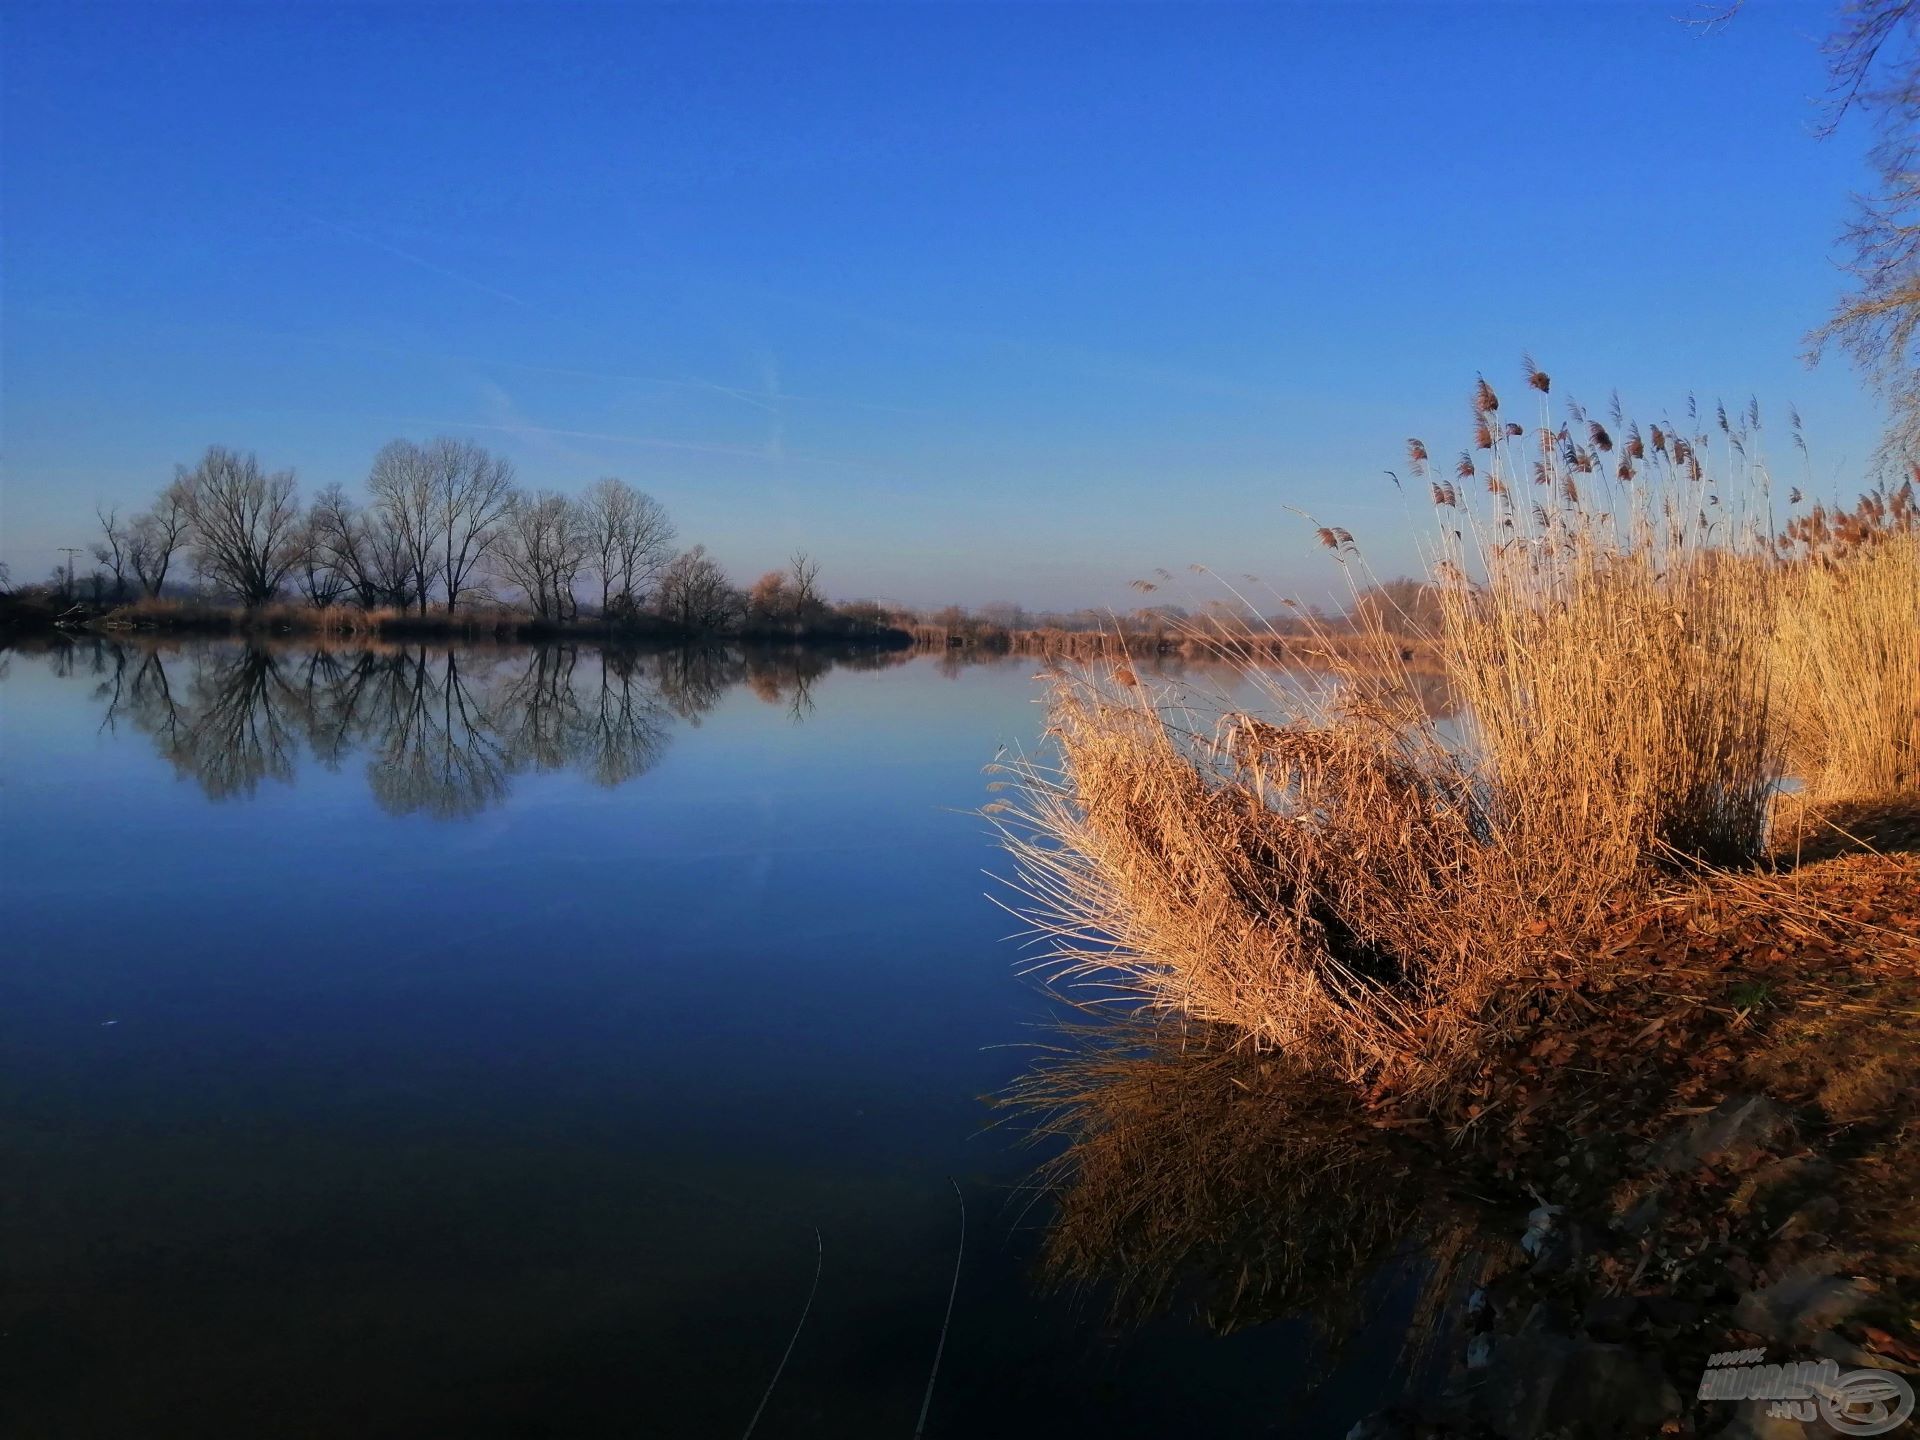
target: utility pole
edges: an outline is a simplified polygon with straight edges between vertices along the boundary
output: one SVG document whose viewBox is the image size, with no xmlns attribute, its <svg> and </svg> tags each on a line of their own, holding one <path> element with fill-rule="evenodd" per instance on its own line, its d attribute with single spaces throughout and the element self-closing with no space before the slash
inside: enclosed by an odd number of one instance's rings
<svg viewBox="0 0 1920 1440">
<path fill-rule="evenodd" d="M 74 600 L 76 593 L 76 574 L 74 558 L 80 551 L 80 547 L 56 547 L 67 555 L 68 559 L 65 573 L 64 598 L 70 603 Z"/>
</svg>

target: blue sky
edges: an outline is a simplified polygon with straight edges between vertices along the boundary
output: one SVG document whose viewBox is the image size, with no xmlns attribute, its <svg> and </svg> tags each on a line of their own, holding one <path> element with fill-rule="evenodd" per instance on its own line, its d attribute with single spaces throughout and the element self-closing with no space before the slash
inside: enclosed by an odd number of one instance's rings
<svg viewBox="0 0 1920 1440">
<path fill-rule="evenodd" d="M 1710 33 L 1675 22 L 1687 3 L 1005 5 L 30 5 L 5 2 L 1 556 L 19 579 L 45 575 L 59 545 L 89 542 L 95 501 L 135 507 L 210 442 L 248 447 L 309 485 L 362 480 L 375 449 L 395 435 L 467 434 L 510 455 L 526 484 L 571 490 L 616 473 L 649 490 L 743 579 L 808 547 L 835 595 L 1132 606 L 1131 578 L 1200 561 L 1313 595 L 1331 579 L 1295 506 L 1354 531 L 1382 572 L 1409 568 L 1416 530 L 1384 476 L 1411 434 L 1450 454 L 1467 438 L 1466 395 L 1478 370 L 1513 392 L 1523 349 L 1576 395 L 1677 411 L 1688 391 L 1805 415 L 1819 490 L 1851 491 L 1876 438 L 1877 415 L 1840 359 L 1806 370 L 1799 343 L 1838 293 L 1833 238 L 1865 173 L 1860 135 L 1812 136 L 1830 4 L 1764 3 Z"/>
</svg>

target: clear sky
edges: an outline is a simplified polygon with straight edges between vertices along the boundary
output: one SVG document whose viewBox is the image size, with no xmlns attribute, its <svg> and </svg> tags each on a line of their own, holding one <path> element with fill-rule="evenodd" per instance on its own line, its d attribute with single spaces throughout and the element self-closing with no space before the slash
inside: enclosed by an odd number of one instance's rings
<svg viewBox="0 0 1920 1440">
<path fill-rule="evenodd" d="M 1329 575 L 1293 505 L 1354 530 L 1383 572 L 1408 568 L 1413 527 L 1383 475 L 1415 433 L 1449 455 L 1467 439 L 1466 395 L 1477 370 L 1512 392 L 1524 348 L 1578 396 L 1677 411 L 1688 391 L 1805 415 L 1821 490 L 1851 489 L 1875 440 L 1876 413 L 1840 359 L 1808 372 L 1798 343 L 1838 293 L 1833 238 L 1865 173 L 1860 134 L 1812 135 L 1832 4 L 1759 3 L 1711 33 L 1676 22 L 1688 0 L 1458 4 L 865 5 L 47 4 L 4 1 L 3 476 L 0 553 L 20 580 L 46 575 L 61 544 L 87 544 L 96 500 L 134 507 L 211 442 L 253 449 L 309 486 L 358 481 L 388 438 L 463 433 L 510 454 L 525 484 L 570 489 L 616 473 L 648 489 L 743 579 L 803 545 L 823 560 L 828 592 L 905 600 L 1132 606 L 1131 578 L 1200 561 L 1311 594 Z"/>
</svg>

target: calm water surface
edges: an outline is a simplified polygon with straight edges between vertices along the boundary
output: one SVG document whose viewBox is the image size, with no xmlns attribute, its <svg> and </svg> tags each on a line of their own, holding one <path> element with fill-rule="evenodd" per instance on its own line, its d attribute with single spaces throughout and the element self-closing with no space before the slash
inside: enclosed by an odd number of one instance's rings
<svg viewBox="0 0 1920 1440">
<path fill-rule="evenodd" d="M 774 659 L 524 649 L 362 651 L 93 641 L 0 652 L 0 1067 L 6 1183 L 0 1190 L 0 1428 L 17 1437 L 741 1436 L 792 1336 L 820 1260 L 817 1297 L 756 1436 L 913 1436 L 953 1275 L 963 1192 L 968 1226 L 957 1301 L 925 1433 L 938 1436 L 1339 1435 L 1387 1391 L 1395 1331 L 1362 1336 L 1314 1388 L 1303 1326 L 1273 1323 L 1223 1338 L 1175 1315 L 1119 1327 L 1099 1299 L 1050 1293 L 1033 1260 L 1047 1211 L 1017 1189 L 1037 1159 L 981 1100 L 1023 1069 L 1054 1008 L 1015 972 L 1014 922 L 984 895 L 1002 862 L 976 810 L 998 748 L 1035 743 L 1041 720 L 1031 659 L 958 666 L 934 658 Z"/>
</svg>

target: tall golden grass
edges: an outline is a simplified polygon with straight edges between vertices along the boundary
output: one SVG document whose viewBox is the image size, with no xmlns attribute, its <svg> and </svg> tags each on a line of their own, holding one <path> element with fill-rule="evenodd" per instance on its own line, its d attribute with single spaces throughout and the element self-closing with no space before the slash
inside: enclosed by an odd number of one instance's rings
<svg viewBox="0 0 1920 1440">
<path fill-rule="evenodd" d="M 440 610 L 424 614 L 396 607 L 314 606 L 296 603 L 277 603 L 247 608 L 171 598 L 141 597 L 111 611 L 103 620 L 109 628 L 140 628 L 226 632 L 289 632 L 327 636 L 369 637 L 384 634 L 416 634 L 486 636 L 517 626 L 523 618 L 496 608 L 472 609 L 450 615 Z"/>
<path fill-rule="evenodd" d="M 1892 494 L 1873 494 L 1834 524 L 1818 509 L 1786 530 L 1778 572 L 1775 656 L 1783 734 L 1790 768 L 1815 804 L 1883 799 L 1920 792 L 1920 510 L 1910 481 Z"/>
<path fill-rule="evenodd" d="M 1684 856 L 1719 863 L 1749 862 L 1761 854 L 1780 762 L 1772 722 L 1766 570 L 1754 557 L 1664 536 L 1659 527 L 1635 520 L 1623 537 L 1602 518 L 1584 515 L 1537 542 L 1488 549 L 1484 585 L 1447 585 L 1442 648 L 1467 727 L 1467 763 L 1487 797 L 1491 834 L 1517 887 L 1568 925 L 1576 908 L 1612 895 L 1650 862 Z"/>
<path fill-rule="evenodd" d="M 1013 629 L 981 627 L 966 631 L 920 621 L 906 627 L 916 648 L 936 650 L 963 648 L 1002 654 L 1036 655 L 1051 659 L 1075 659 L 1175 657 L 1192 660 L 1256 660 L 1261 664 L 1318 666 L 1333 653 L 1352 661 L 1373 661 L 1377 643 L 1364 626 L 1350 630 L 1326 624 L 1286 634 L 1265 626 L 1222 626 L 1199 622 L 1170 621 L 1147 629 L 1116 616 L 1109 629 L 1081 630 L 1047 627 Z M 1428 637 L 1405 635 L 1396 639 L 1396 663 L 1430 675 L 1437 671 L 1437 656 Z"/>
<path fill-rule="evenodd" d="M 1049 942 L 1047 967 L 1057 981 L 1092 986 L 1096 997 L 1135 1001 L 1222 1025 L 1356 1079 L 1405 1055 L 1437 1006 L 1474 978 L 1459 966 L 1468 937 L 1485 925 L 1486 890 L 1473 872 L 1483 809 L 1437 747 L 1411 747 L 1389 713 L 1356 703 L 1319 723 L 1272 724 L 1238 716 L 1209 733 L 1190 715 L 1169 715 L 1154 691 L 1082 677 L 1060 680 L 1051 712 L 1061 767 L 1018 766 L 1019 795 L 1001 815 L 1029 903 L 1023 908 Z"/>
<path fill-rule="evenodd" d="M 1427 446 L 1409 443 L 1414 476 L 1430 482 L 1441 531 L 1430 569 L 1443 601 L 1438 650 L 1461 710 L 1453 722 L 1437 721 L 1384 627 L 1324 651 L 1328 683 L 1302 684 L 1246 664 L 1268 699 L 1263 714 L 1211 713 L 1113 663 L 1058 673 L 1051 703 L 1053 758 L 1010 766 L 1011 796 L 994 804 L 1047 974 L 1079 999 L 1196 1019 L 1374 1099 L 1418 1100 L 1472 1063 L 1477 1038 L 1546 982 L 1590 965 L 1602 932 L 1681 868 L 1746 865 L 1761 858 L 1789 751 L 1817 756 L 1822 786 L 1911 784 L 1915 670 L 1910 558 L 1887 546 L 1818 569 L 1781 562 L 1756 408 L 1707 423 L 1636 425 L 1614 408 L 1607 424 L 1574 405 L 1548 410 L 1549 378 L 1528 364 L 1540 414 L 1531 425 L 1509 420 L 1484 379 L 1471 394 L 1475 441 L 1446 479 L 1430 478 Z M 1319 536 L 1358 577 L 1364 569 L 1347 532 L 1324 526 Z M 1819 678 L 1783 682 L 1783 649 Z"/>
</svg>

